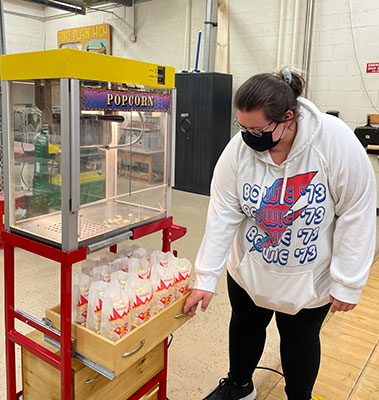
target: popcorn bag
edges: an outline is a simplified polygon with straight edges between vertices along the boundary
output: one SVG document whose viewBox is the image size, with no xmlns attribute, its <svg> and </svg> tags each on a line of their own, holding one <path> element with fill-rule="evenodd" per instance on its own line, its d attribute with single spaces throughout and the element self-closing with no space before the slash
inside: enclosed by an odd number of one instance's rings
<svg viewBox="0 0 379 400">
<path fill-rule="evenodd" d="M 175 278 L 175 284 L 174 282 L 175 290 L 175 299 L 178 299 L 183 296 L 188 292 L 189 287 L 189 283 L 192 266 L 189 260 L 185 258 L 181 259 L 173 257 L 169 262 L 169 267 L 174 270 Z"/>
<path fill-rule="evenodd" d="M 110 274 L 114 272 L 122 270 L 122 265 L 121 260 L 120 258 L 116 258 L 112 261 L 108 262 L 108 265 Z"/>
<path fill-rule="evenodd" d="M 102 309 L 103 297 L 105 293 L 106 288 L 108 287 L 108 283 L 101 281 L 97 281 L 91 283 L 89 291 L 87 316 L 86 327 L 97 333 L 100 331 L 101 313 Z"/>
<path fill-rule="evenodd" d="M 145 322 L 153 316 L 154 312 L 154 299 L 153 295 L 154 293 L 152 284 L 147 279 L 141 279 L 136 275 L 128 280 L 128 285 L 130 286 L 132 295 L 132 323 L 138 326 Z"/>
<path fill-rule="evenodd" d="M 137 245 L 132 245 L 134 246 L 122 246 L 120 249 L 119 253 L 120 253 L 129 258 L 131 258 L 133 256 L 133 252 L 139 248 Z"/>
<path fill-rule="evenodd" d="M 103 305 L 101 315 L 100 334 L 114 341 L 116 341 L 124 337 L 131 329 L 131 304 L 129 291 L 123 289 L 118 285 L 111 283 L 106 290 L 103 299 Z"/>
<path fill-rule="evenodd" d="M 98 266 L 98 261 L 89 259 L 85 259 L 82 263 L 82 273 L 87 275 L 91 277 L 93 276 L 93 268 L 97 266 Z"/>
<path fill-rule="evenodd" d="M 155 312 L 159 312 L 168 307 L 174 300 L 174 286 L 175 278 L 173 270 L 169 267 L 165 267 L 159 264 L 155 264 L 152 268 L 151 281 L 152 282 L 155 294 Z"/>
<path fill-rule="evenodd" d="M 137 274 L 141 279 L 150 279 L 151 273 L 151 268 L 149 264 L 146 259 L 141 259 L 133 257 L 129 259 L 129 273 L 133 274 Z"/>
<path fill-rule="evenodd" d="M 126 288 L 127 283 L 129 276 L 129 274 L 123 271 L 116 271 L 111 274 L 111 283 L 116 282 L 124 289 Z"/>
<path fill-rule="evenodd" d="M 125 256 L 121 256 L 121 257 L 117 259 L 117 260 L 119 264 L 120 270 L 121 270 L 127 273 L 129 272 L 129 257 Z"/>
<path fill-rule="evenodd" d="M 159 264 L 162 262 L 160 261 L 164 259 L 164 254 L 162 251 L 158 250 L 155 250 L 150 254 L 149 261 L 151 265 Z"/>
<path fill-rule="evenodd" d="M 159 250 L 155 250 L 151 253 L 150 258 L 150 265 L 159 264 L 163 266 L 166 267 L 168 266 L 169 259 L 170 260 L 175 257 L 174 256 L 171 252 L 163 252 Z"/>
<path fill-rule="evenodd" d="M 163 260 L 161 262 L 164 266 L 168 266 L 169 261 L 173 259 L 174 258 L 176 257 L 170 252 L 166 252 L 162 254 L 164 254 Z"/>
<path fill-rule="evenodd" d="M 107 254 L 102 254 L 98 263 L 98 265 L 110 265 L 108 264 L 114 261 L 116 257 L 114 253 L 105 253 Z"/>
<path fill-rule="evenodd" d="M 86 322 L 87 316 L 87 312 L 89 291 L 91 279 L 88 275 L 80 273 L 80 274 L 75 275 L 72 293 L 72 320 L 76 322 L 81 324 Z"/>
<path fill-rule="evenodd" d="M 147 254 L 147 253 L 146 249 L 142 248 L 136 248 L 138 249 L 134 249 L 132 253 L 132 257 L 139 258 L 146 258 Z"/>
<path fill-rule="evenodd" d="M 146 251 L 146 258 L 149 263 L 150 263 L 150 259 L 151 255 L 156 249 L 152 248 L 148 248 Z"/>
<path fill-rule="evenodd" d="M 108 283 L 110 282 L 111 267 L 110 269 L 109 265 L 100 265 L 102 266 L 95 267 L 93 270 L 93 275 L 96 281 L 97 280 L 101 280 Z"/>
</svg>

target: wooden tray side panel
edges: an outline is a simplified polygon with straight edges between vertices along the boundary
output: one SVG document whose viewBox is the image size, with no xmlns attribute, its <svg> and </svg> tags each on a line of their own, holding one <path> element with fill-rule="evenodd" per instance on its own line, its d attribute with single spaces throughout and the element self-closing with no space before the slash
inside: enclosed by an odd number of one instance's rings
<svg viewBox="0 0 379 400">
<path fill-rule="evenodd" d="M 50 365 L 22 347 L 22 358 L 21 356 L 22 364 L 23 400 L 61 400 L 60 381 L 60 371 Z M 55 354 L 60 354 L 60 352 L 54 347 L 44 341 L 42 332 L 34 330 L 26 336 L 40 345 L 51 351 Z M 75 360 L 72 360 L 72 370 L 73 374 L 78 371 L 84 368 L 84 365 Z"/>
<path fill-rule="evenodd" d="M 116 344 L 110 340 L 76 323 L 72 323 L 72 337 L 76 339 L 74 348 L 77 352 L 87 357 L 105 367 L 113 371 L 114 371 L 114 349 Z M 50 309 L 47 309 L 45 313 L 46 317 L 51 320 L 54 328 L 60 330 L 60 307 L 57 306 Z"/>
<path fill-rule="evenodd" d="M 23 392 L 23 400 L 60 400 L 61 396 L 60 389 L 60 372 L 56 369 L 38 358 L 26 350 L 22 348 L 22 370 Z"/>
</svg>

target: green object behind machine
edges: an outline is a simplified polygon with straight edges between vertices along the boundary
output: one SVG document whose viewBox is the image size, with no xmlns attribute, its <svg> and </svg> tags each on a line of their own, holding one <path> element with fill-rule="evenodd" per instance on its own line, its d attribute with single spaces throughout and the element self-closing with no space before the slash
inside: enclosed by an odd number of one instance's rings
<svg viewBox="0 0 379 400">
<path fill-rule="evenodd" d="M 61 210 L 61 184 L 62 178 L 60 170 L 60 146 L 56 146 L 49 144 L 48 135 L 45 130 L 41 130 L 35 138 L 33 188 L 33 198 L 32 203 L 36 211 L 46 211 L 50 208 Z M 80 177 L 80 203 L 85 204 L 105 198 L 105 175 L 103 169 L 99 168 L 94 170 L 81 170 Z M 96 152 L 96 149 L 90 149 L 90 152 L 85 156 L 90 157 L 92 152 Z"/>
</svg>

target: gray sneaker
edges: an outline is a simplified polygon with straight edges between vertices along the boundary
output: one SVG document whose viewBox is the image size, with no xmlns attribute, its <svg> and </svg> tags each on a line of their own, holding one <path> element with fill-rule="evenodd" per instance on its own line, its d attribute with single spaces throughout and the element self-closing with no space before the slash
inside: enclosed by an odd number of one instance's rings
<svg viewBox="0 0 379 400">
<path fill-rule="evenodd" d="M 256 389 L 251 381 L 249 383 L 246 387 L 240 386 L 234 383 L 229 373 L 227 378 L 223 378 L 219 381 L 219 385 L 206 397 L 202 400 L 255 400 L 257 395 Z"/>
</svg>

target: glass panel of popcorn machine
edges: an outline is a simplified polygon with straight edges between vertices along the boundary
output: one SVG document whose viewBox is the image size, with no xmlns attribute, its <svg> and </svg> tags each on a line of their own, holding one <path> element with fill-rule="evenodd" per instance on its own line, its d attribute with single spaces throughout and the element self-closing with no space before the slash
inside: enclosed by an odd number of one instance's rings
<svg viewBox="0 0 379 400">
<path fill-rule="evenodd" d="M 79 242 L 86 242 L 100 235 L 106 236 L 115 231 L 121 231 L 166 217 L 166 210 L 168 183 L 166 160 L 168 114 L 171 110 L 171 98 L 168 90 L 160 89 L 131 89 L 126 85 L 105 83 L 81 83 L 81 183 L 80 187 L 81 205 L 79 213 L 78 230 Z"/>
<path fill-rule="evenodd" d="M 9 142 L 11 151 L 10 169 L 11 201 L 10 224 L 11 228 L 55 242 L 60 242 L 61 238 L 61 136 L 59 112 L 61 99 L 60 94 L 60 81 L 56 79 L 40 79 L 38 80 L 27 80 L 11 81 L 9 85 L 10 93 L 10 114 L 9 118 L 10 134 Z"/>
</svg>

